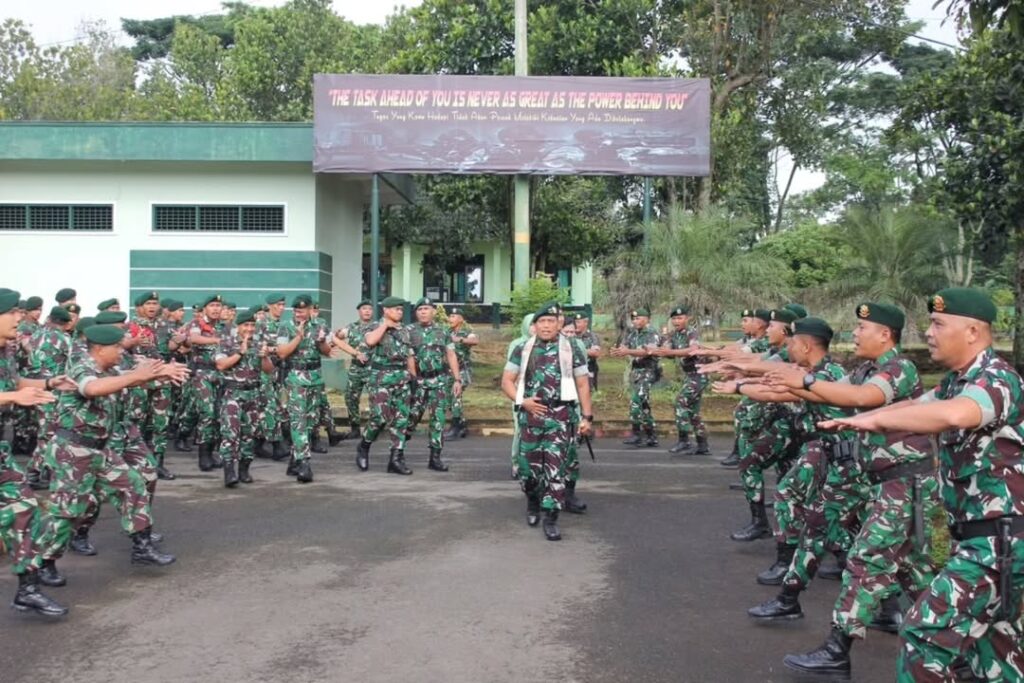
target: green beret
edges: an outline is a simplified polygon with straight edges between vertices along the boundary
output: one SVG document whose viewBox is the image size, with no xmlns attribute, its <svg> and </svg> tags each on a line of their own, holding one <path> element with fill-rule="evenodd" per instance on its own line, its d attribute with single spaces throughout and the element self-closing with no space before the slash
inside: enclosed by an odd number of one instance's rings
<svg viewBox="0 0 1024 683">
<path fill-rule="evenodd" d="M 12 290 L 0 290 L 0 314 L 4 314 L 14 309 L 18 306 L 20 298 L 20 293 Z"/>
<path fill-rule="evenodd" d="M 61 306 L 54 306 L 49 313 L 49 319 L 55 322 L 62 323 L 67 323 L 72 320 L 72 316 L 67 309 Z"/>
<path fill-rule="evenodd" d="M 972 288 L 952 287 L 941 290 L 928 299 L 928 309 L 930 313 L 941 313 L 977 319 L 989 323 L 994 322 L 997 316 L 997 308 L 987 294 L 980 290 Z"/>
<path fill-rule="evenodd" d="M 771 321 L 771 311 L 768 309 L 759 309 L 761 308 L 753 310 L 753 316 L 751 316 L 763 321 L 767 323 Z"/>
<path fill-rule="evenodd" d="M 630 312 L 630 318 L 639 317 L 650 317 L 650 309 L 643 307 L 634 309 Z"/>
<path fill-rule="evenodd" d="M 43 299 L 38 296 L 32 296 L 26 299 L 26 303 L 25 310 L 28 311 L 41 310 L 43 305 Z"/>
<path fill-rule="evenodd" d="M 408 302 L 400 297 L 393 296 L 389 296 L 380 302 L 380 308 L 393 308 L 403 306 Z"/>
<path fill-rule="evenodd" d="M 669 317 L 688 315 L 690 314 L 690 310 L 689 306 L 683 305 L 678 305 L 670 311 Z"/>
<path fill-rule="evenodd" d="M 127 318 L 127 314 L 122 311 L 103 311 L 95 316 L 95 322 L 99 325 L 105 325 L 120 324 L 126 322 Z"/>
<path fill-rule="evenodd" d="M 161 302 L 164 309 L 168 311 L 173 312 L 180 310 L 185 306 L 182 301 L 171 299 L 166 299 Z"/>
<path fill-rule="evenodd" d="M 456 315 L 464 316 L 464 310 L 461 306 L 456 306 L 447 311 L 447 316 Z"/>
<path fill-rule="evenodd" d="M 905 314 L 898 308 L 889 304 L 866 302 L 857 306 L 855 310 L 856 317 L 861 320 L 866 320 L 883 325 L 898 331 L 903 329 L 905 322 Z"/>
<path fill-rule="evenodd" d="M 303 294 L 295 297 L 292 303 L 292 308 L 305 308 L 311 306 L 312 300 L 308 295 Z"/>
<path fill-rule="evenodd" d="M 357 310 L 363 307 L 364 306 L 372 306 L 372 302 L 368 299 L 362 299 L 357 303 L 356 308 Z"/>
<path fill-rule="evenodd" d="M 64 304 L 64 308 L 70 313 L 77 314 L 81 314 L 81 307 L 77 304 Z"/>
<path fill-rule="evenodd" d="M 319 309 L 319 303 L 317 299 L 313 299 L 311 298 L 310 302 L 310 306 L 313 308 Z"/>
<path fill-rule="evenodd" d="M 76 290 L 69 288 L 64 288 L 58 291 L 55 298 L 58 304 L 62 304 L 76 297 L 77 295 Z"/>
<path fill-rule="evenodd" d="M 799 319 L 796 313 L 790 309 L 784 308 L 781 309 L 774 309 L 770 311 L 770 320 L 784 323 L 788 325 Z"/>
<path fill-rule="evenodd" d="M 97 323 L 85 329 L 85 337 L 90 343 L 102 345 L 113 345 L 120 344 L 124 338 L 125 334 L 124 330 L 115 326 L 107 324 Z"/>
<path fill-rule="evenodd" d="M 139 295 L 135 298 L 134 303 L 135 306 L 141 306 L 152 300 L 159 302 L 159 294 L 154 291 L 149 291 L 151 292 L 146 292 Z"/>
<path fill-rule="evenodd" d="M 261 311 L 265 313 L 269 312 L 269 305 L 265 303 L 261 304 L 254 309 L 255 310 Z"/>
<path fill-rule="evenodd" d="M 791 324 L 791 328 L 794 335 L 805 335 L 817 338 L 828 344 L 834 336 L 834 332 L 827 322 L 820 318 L 809 317 L 798 319 Z"/>
<path fill-rule="evenodd" d="M 807 309 L 800 304 L 796 303 L 789 303 L 781 307 L 791 311 L 796 314 L 797 318 L 806 318 L 809 314 Z"/>
<path fill-rule="evenodd" d="M 105 311 L 119 303 L 116 298 L 110 298 L 99 303 L 98 307 L 97 307 L 100 312 Z M 136 305 L 141 305 L 140 303 Z"/>
<path fill-rule="evenodd" d="M 423 297 L 416 301 L 413 309 L 418 309 L 421 307 L 434 307 L 434 305 L 428 297 Z"/>
<path fill-rule="evenodd" d="M 87 316 L 88 317 L 83 317 L 78 320 L 75 327 L 76 332 L 80 333 L 84 333 L 85 329 L 92 326 L 96 324 L 95 318 Z"/>
<path fill-rule="evenodd" d="M 741 317 L 746 318 L 750 318 L 755 317 L 755 309 L 743 309 L 741 313 Z"/>
<path fill-rule="evenodd" d="M 27 300 L 21 299 L 23 300 L 19 300 L 17 307 L 18 308 L 24 311 L 27 311 Z"/>
<path fill-rule="evenodd" d="M 201 302 L 201 307 L 204 308 L 209 305 L 213 303 L 223 303 L 223 297 L 219 294 L 212 294 L 204 298 Z"/>
<path fill-rule="evenodd" d="M 564 317 L 564 325 L 574 324 L 576 320 L 581 316 L 575 313 L 567 313 Z"/>
<path fill-rule="evenodd" d="M 236 303 L 227 301 L 223 303 L 224 308 L 237 310 L 237 306 Z"/>
<path fill-rule="evenodd" d="M 196 312 L 200 312 L 203 307 L 201 303 L 194 303 L 192 307 L 193 311 Z"/>
<path fill-rule="evenodd" d="M 160 303 L 161 308 L 167 308 L 168 304 L 175 300 L 169 297 L 166 297 L 161 299 L 159 303 Z"/>
<path fill-rule="evenodd" d="M 533 321 L 536 322 L 542 317 L 548 316 L 552 316 L 556 317 L 561 314 L 561 306 L 556 302 L 547 302 L 534 313 Z"/>
<path fill-rule="evenodd" d="M 269 304 L 286 303 L 286 298 L 285 294 L 278 292 L 268 294 L 265 298 L 265 303 L 269 305 Z"/>
<path fill-rule="evenodd" d="M 235 320 L 235 325 L 240 325 L 246 323 L 254 322 L 255 318 L 254 310 L 249 310 L 239 313 Z"/>
</svg>

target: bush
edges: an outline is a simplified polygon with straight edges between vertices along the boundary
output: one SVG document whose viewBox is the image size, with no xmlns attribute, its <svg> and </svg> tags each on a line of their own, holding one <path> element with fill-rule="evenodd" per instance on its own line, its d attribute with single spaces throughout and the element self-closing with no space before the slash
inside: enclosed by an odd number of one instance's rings
<svg viewBox="0 0 1024 683">
<path fill-rule="evenodd" d="M 510 310 L 513 324 L 519 323 L 526 315 L 533 313 L 544 304 L 550 301 L 555 301 L 564 305 L 570 301 L 569 289 L 559 288 L 548 275 L 539 272 L 524 287 L 520 286 L 515 287 L 511 295 L 511 301 Z"/>
</svg>

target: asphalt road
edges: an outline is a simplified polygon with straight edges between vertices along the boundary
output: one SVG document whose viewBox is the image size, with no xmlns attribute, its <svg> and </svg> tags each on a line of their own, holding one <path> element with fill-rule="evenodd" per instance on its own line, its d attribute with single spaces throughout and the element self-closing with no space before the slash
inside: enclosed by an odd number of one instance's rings
<svg viewBox="0 0 1024 683">
<path fill-rule="evenodd" d="M 0 609 L 0 681 L 46 683 L 69 680 L 110 683 L 385 681 L 423 683 L 552 681 L 590 683 L 793 681 L 781 662 L 784 653 L 811 650 L 825 638 L 838 582 L 816 580 L 802 600 L 805 619 L 769 626 L 752 623 L 745 609 L 775 594 L 752 579 L 773 560 L 773 542 L 734 543 L 727 534 L 746 521 L 743 494 L 727 490 L 736 474 L 717 465 L 719 457 L 669 456 L 663 448 L 634 450 L 608 438 L 596 443 L 597 463 L 585 462 L 579 492 L 591 509 L 583 516 L 562 515 L 563 542 L 545 542 L 541 530 L 524 524 L 524 499 L 508 473 L 508 438 L 470 438 L 449 446 L 450 474 L 427 471 L 425 443 L 418 436 L 410 446 L 411 478 L 385 474 L 386 446 L 375 446 L 368 474 L 355 470 L 353 445 L 343 444 L 315 460 L 316 482 L 303 486 L 284 476 L 284 464 L 258 460 L 253 469 L 256 484 L 234 490 L 224 490 L 218 473 L 200 474 L 190 455 L 174 453 L 167 462 L 180 478 L 160 484 L 155 512 L 165 551 L 177 554 L 179 562 L 166 569 L 134 568 L 129 564 L 130 543 L 108 507 L 92 536 L 101 554 L 90 559 L 69 554 L 60 564 L 70 584 L 50 591 L 72 609 L 69 616 L 57 622 Z M 854 681 L 892 680 L 897 637 L 873 631 L 854 647 Z M 0 576 L 0 596 L 14 594 L 14 576 Z"/>
</svg>

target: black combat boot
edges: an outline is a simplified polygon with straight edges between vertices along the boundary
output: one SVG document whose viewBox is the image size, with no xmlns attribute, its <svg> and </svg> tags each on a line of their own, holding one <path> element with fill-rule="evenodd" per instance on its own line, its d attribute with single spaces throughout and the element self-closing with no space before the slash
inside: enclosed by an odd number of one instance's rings
<svg viewBox="0 0 1024 683">
<path fill-rule="evenodd" d="M 361 432 L 359 423 L 356 421 L 351 424 L 350 431 L 344 435 L 344 439 L 347 440 L 361 439 Z"/>
<path fill-rule="evenodd" d="M 763 585 L 781 585 L 783 579 L 788 570 L 797 546 L 780 543 L 777 546 L 777 556 L 776 560 L 770 568 L 760 573 L 757 577 L 757 583 Z"/>
<path fill-rule="evenodd" d="M 735 541 L 746 542 L 757 540 L 763 538 L 768 538 L 772 536 L 772 532 L 769 523 L 764 502 L 750 502 L 751 522 L 746 527 L 731 534 L 730 538 Z"/>
<path fill-rule="evenodd" d="M 752 608 L 748 609 L 748 615 L 755 619 L 766 620 L 789 620 L 798 619 L 804 616 L 798 600 L 800 590 L 787 587 L 783 587 L 782 592 L 775 598 Z"/>
<path fill-rule="evenodd" d="M 163 454 L 159 458 L 156 470 L 158 479 L 163 480 L 173 480 L 177 477 L 165 467 Z"/>
<path fill-rule="evenodd" d="M 45 586 L 52 587 L 60 587 L 65 586 L 67 582 L 65 577 L 60 573 L 56 566 L 56 560 L 53 559 L 44 560 L 41 567 L 37 573 L 39 583 Z"/>
<path fill-rule="evenodd" d="M 174 563 L 176 559 L 173 555 L 163 553 L 154 546 L 152 538 L 151 529 L 147 529 L 131 534 L 133 545 L 131 556 L 131 564 L 136 565 L 165 566 Z"/>
<path fill-rule="evenodd" d="M 561 540 L 561 535 L 557 523 L 560 512 L 556 509 L 549 509 L 546 512 L 543 522 L 543 529 L 545 536 L 548 541 L 557 541 Z"/>
<path fill-rule="evenodd" d="M 432 447 L 431 446 L 428 467 L 429 469 L 441 472 L 447 472 L 449 469 L 448 465 L 442 460 L 441 453 L 441 449 Z"/>
<path fill-rule="evenodd" d="M 369 467 L 369 459 L 371 443 L 362 439 L 357 448 L 356 461 L 357 467 L 362 471 L 367 471 Z"/>
<path fill-rule="evenodd" d="M 298 463 L 293 454 L 290 458 L 286 471 L 286 476 L 296 476 L 298 473 Z"/>
<path fill-rule="evenodd" d="M 540 521 L 541 500 L 539 495 L 535 493 L 527 494 L 527 522 L 529 526 L 534 527 L 538 525 Z"/>
<path fill-rule="evenodd" d="M 455 418 L 453 418 L 447 430 L 443 434 L 443 438 L 446 440 L 453 440 L 458 438 L 460 428 L 459 424 L 460 420 Z"/>
<path fill-rule="evenodd" d="M 710 455 L 711 453 L 709 446 L 707 436 L 697 436 L 696 439 L 696 449 L 694 452 L 695 455 Z"/>
<path fill-rule="evenodd" d="M 690 443 L 689 434 L 684 432 L 679 432 L 677 441 L 673 446 L 668 449 L 668 452 L 672 454 L 682 454 L 691 452 L 694 446 Z"/>
<path fill-rule="evenodd" d="M 93 556 L 97 555 L 97 551 L 89 539 L 89 531 L 88 527 L 82 527 L 76 530 L 69 543 L 69 549 L 74 553 L 85 556 Z"/>
<path fill-rule="evenodd" d="M 281 441 L 274 441 L 272 444 L 273 451 L 272 452 L 271 459 L 277 462 L 283 461 L 291 455 L 289 449 L 283 446 Z"/>
<path fill-rule="evenodd" d="M 329 446 L 332 447 L 336 446 L 344 440 L 345 440 L 348 435 L 337 431 L 336 426 L 333 419 L 329 419 L 326 424 L 325 429 L 328 439 Z"/>
<path fill-rule="evenodd" d="M 271 459 L 272 453 L 267 446 L 268 442 L 262 438 L 254 440 L 253 451 L 254 458 Z"/>
<path fill-rule="evenodd" d="M 30 571 L 18 575 L 18 587 L 11 606 L 15 609 L 22 612 L 33 611 L 45 616 L 52 617 L 64 616 L 68 613 L 68 609 L 64 607 L 40 591 L 38 572 Z"/>
<path fill-rule="evenodd" d="M 413 472 L 407 465 L 404 458 L 404 454 L 403 450 L 392 448 L 390 452 L 390 457 L 386 472 L 404 475 L 411 475 Z"/>
<path fill-rule="evenodd" d="M 898 633 L 903 621 L 903 616 L 899 601 L 899 595 L 897 594 L 883 599 L 873 620 L 868 624 L 868 628 L 889 633 Z"/>
<path fill-rule="evenodd" d="M 207 444 L 200 444 L 198 447 L 198 465 L 200 470 L 204 472 L 209 472 L 214 468 L 211 456 L 210 446 Z"/>
<path fill-rule="evenodd" d="M 623 441 L 623 445 L 639 446 L 642 442 L 640 427 L 637 423 L 632 426 L 632 432 L 631 436 L 627 439 Z"/>
<path fill-rule="evenodd" d="M 312 430 L 309 436 L 310 449 L 312 453 L 325 454 L 329 451 L 321 442 L 318 427 L 317 429 Z"/>
<path fill-rule="evenodd" d="M 224 486 L 228 488 L 234 488 L 239 482 L 239 478 L 236 472 L 234 460 L 225 463 L 224 470 Z"/>
<path fill-rule="evenodd" d="M 659 445 L 656 433 L 653 427 L 645 428 L 645 432 L 646 438 L 643 444 L 647 447 L 655 447 Z"/>
<path fill-rule="evenodd" d="M 11 443 L 12 451 L 14 455 L 29 455 L 33 452 L 29 447 L 29 440 L 21 436 L 14 436 Z"/>
<path fill-rule="evenodd" d="M 310 459 L 307 458 L 297 463 L 295 476 L 297 481 L 300 483 L 309 483 L 313 481 L 313 473 L 311 466 Z"/>
<path fill-rule="evenodd" d="M 178 432 L 173 444 L 174 450 L 181 452 L 191 452 L 192 448 L 188 443 L 188 432 Z"/>
<path fill-rule="evenodd" d="M 816 573 L 817 577 L 827 580 L 841 580 L 843 572 L 846 567 L 846 551 L 840 551 L 835 553 L 836 561 L 835 565 L 820 566 Z"/>
<path fill-rule="evenodd" d="M 566 482 L 566 491 L 564 508 L 566 512 L 574 514 L 584 514 L 588 506 L 577 497 L 575 491 L 577 482 L 571 480 Z"/>
<path fill-rule="evenodd" d="M 238 474 L 238 479 L 241 483 L 248 484 L 253 482 L 253 478 L 250 474 L 251 459 L 243 459 L 239 461 Z"/>
<path fill-rule="evenodd" d="M 219 438 L 218 440 L 210 444 L 209 447 L 211 466 L 214 469 L 220 469 L 224 467 L 225 463 L 219 452 Z"/>
<path fill-rule="evenodd" d="M 850 650 L 852 643 L 852 638 L 833 625 L 830 635 L 819 648 L 805 654 L 797 655 L 787 655 L 783 661 L 784 665 L 789 668 L 802 673 L 844 677 L 849 677 L 851 670 Z"/>
<path fill-rule="evenodd" d="M 738 439 L 735 439 L 732 451 L 729 456 L 720 462 L 720 465 L 727 468 L 738 468 L 740 460 L 740 457 L 738 451 Z"/>
</svg>

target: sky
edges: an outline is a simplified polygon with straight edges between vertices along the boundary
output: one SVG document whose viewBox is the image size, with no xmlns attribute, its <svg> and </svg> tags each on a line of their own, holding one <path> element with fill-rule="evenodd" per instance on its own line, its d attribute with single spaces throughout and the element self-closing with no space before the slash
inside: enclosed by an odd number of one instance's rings
<svg viewBox="0 0 1024 683">
<path fill-rule="evenodd" d="M 38 44 L 44 45 L 73 43 L 78 38 L 83 22 L 103 21 L 113 28 L 119 27 L 121 18 L 147 19 L 177 14 L 214 14 L 222 11 L 220 3 L 215 0 L 91 0 L 36 0 L 32 2 L 22 1 L 15 7 L 11 1 L 0 12 L 0 19 L 12 17 L 20 19 L 29 24 Z M 951 22 L 945 20 L 945 3 L 933 9 L 934 0 L 908 0 L 907 17 L 925 23 L 918 35 L 950 44 L 958 44 L 955 28 Z M 382 23 L 396 6 L 417 6 L 422 0 L 333 0 L 333 7 L 338 14 L 356 23 Z M 800 171 L 795 175 L 792 194 L 812 189 L 824 182 L 821 174 Z M 779 164 L 778 174 L 781 184 L 788 176 L 791 168 L 784 157 Z M 258 6 L 274 6 L 283 4 L 283 0 L 246 0 L 250 4 Z M 125 45 L 129 43 L 128 37 L 124 36 Z"/>
</svg>

